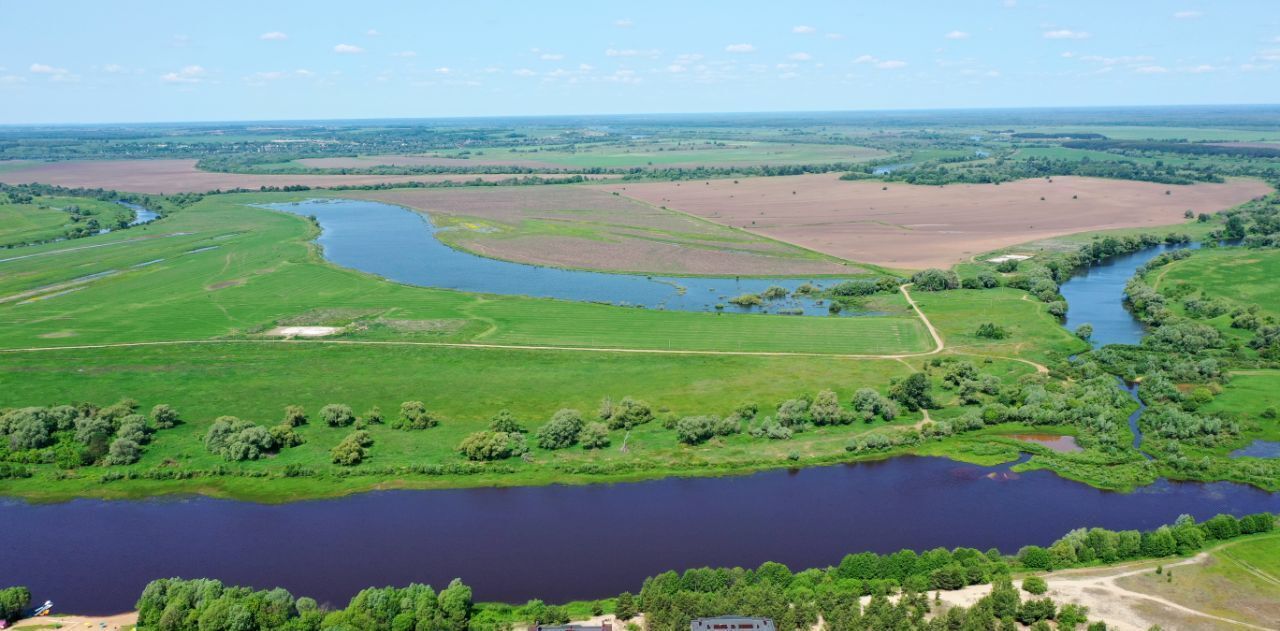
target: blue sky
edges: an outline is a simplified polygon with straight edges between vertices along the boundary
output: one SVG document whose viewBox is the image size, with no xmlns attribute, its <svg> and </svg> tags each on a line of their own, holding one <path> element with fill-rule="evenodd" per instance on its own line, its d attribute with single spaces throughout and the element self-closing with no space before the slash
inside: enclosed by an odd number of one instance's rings
<svg viewBox="0 0 1280 631">
<path fill-rule="evenodd" d="M 644 2 L 399 2 L 332 0 L 242 2 L 0 0 L 0 124 L 456 116 L 1233 103 L 1280 103 L 1280 3 L 1275 0 L 893 0 L 826 2 L 720 2 L 648 0 Z"/>
</svg>

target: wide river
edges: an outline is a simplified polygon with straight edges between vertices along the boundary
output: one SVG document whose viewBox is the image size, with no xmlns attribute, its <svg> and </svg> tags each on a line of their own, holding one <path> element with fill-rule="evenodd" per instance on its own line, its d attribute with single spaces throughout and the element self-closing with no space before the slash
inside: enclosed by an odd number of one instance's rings
<svg viewBox="0 0 1280 631">
<path fill-rule="evenodd" d="M 770 559 L 798 568 L 836 564 L 845 553 L 945 546 L 997 547 L 1009 553 L 1026 544 L 1047 544 L 1073 527 L 1150 528 L 1187 513 L 1203 519 L 1220 512 L 1280 511 L 1280 497 L 1241 485 L 1158 482 L 1129 494 L 1101 491 L 1042 471 L 1015 475 L 1005 466 L 979 467 L 937 458 L 905 457 L 884 461 L 715 478 L 669 479 L 637 483 L 492 489 L 372 492 L 342 498 L 271 505 L 196 497 L 128 501 L 80 500 L 44 506 L 0 499 L 0 519 L 9 544 L 0 548 L 0 585 L 29 585 L 37 601 L 53 599 L 61 610 L 103 615 L 132 608 L 146 581 L 164 576 L 209 577 L 262 588 L 278 586 L 340 606 L 361 587 L 418 581 L 439 585 L 461 576 L 482 600 L 522 601 L 536 597 L 550 601 L 602 597 L 638 590 L 644 577 L 661 571 L 706 565 L 753 566 Z M 1149 251 L 1100 265 L 1063 285 L 1074 318 L 1093 323 L 1097 340 L 1135 342 L 1143 331 L 1130 319 L 1101 316 L 1125 313 L 1119 301 L 1131 271 L 1157 252 Z M 393 267 L 359 268 L 394 279 L 387 271 L 398 265 L 427 279 L 432 261 L 419 259 L 419 253 L 385 248 L 361 261 L 394 261 Z M 322 213 L 315 213 L 325 231 L 321 239 L 328 257 L 343 251 L 343 236 Z"/>
</svg>

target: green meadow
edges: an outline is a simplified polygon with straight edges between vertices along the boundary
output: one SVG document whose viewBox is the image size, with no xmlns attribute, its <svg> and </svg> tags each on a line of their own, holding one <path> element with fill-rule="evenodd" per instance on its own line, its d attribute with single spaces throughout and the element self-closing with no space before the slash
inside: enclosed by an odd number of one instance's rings
<svg viewBox="0 0 1280 631">
<path fill-rule="evenodd" d="M 832 388 L 846 406 L 861 386 L 887 392 L 890 380 L 921 369 L 935 343 L 899 293 L 875 298 L 890 315 L 844 318 L 660 311 L 561 301 L 475 294 L 401 285 L 326 263 L 313 243 L 317 228 L 306 218 L 249 205 L 294 198 L 284 194 L 215 195 L 151 224 L 79 240 L 12 249 L 0 270 L 0 407 L 86 402 L 105 404 L 130 396 L 145 410 L 161 402 L 177 407 L 185 423 L 158 433 L 138 464 L 108 468 L 123 475 L 168 469 L 225 472 L 186 480 L 129 479 L 103 484 L 97 467 L 67 472 L 42 464 L 34 478 L 1 482 L 4 492 L 51 500 L 85 494 L 115 496 L 192 491 L 276 501 L 387 486 L 425 487 L 591 481 L 718 473 L 851 460 L 844 448 L 854 435 L 922 421 L 920 413 L 904 413 L 893 421 L 819 428 L 776 442 L 737 433 L 695 447 L 680 444 L 665 420 L 700 414 L 727 415 L 742 403 L 754 403 L 768 416 L 784 400 Z M 1072 350 L 1071 340 L 1038 303 L 1021 300 L 1021 291 L 915 293 L 950 345 L 944 354 L 965 354 L 1003 381 L 1036 372 L 1033 363 Z M 307 442 L 261 461 L 228 463 L 203 448 L 203 435 L 217 416 L 233 415 L 266 425 L 277 423 L 286 405 L 303 405 L 313 416 L 327 403 L 345 403 L 360 414 L 377 405 L 391 419 L 405 400 L 420 400 L 442 420 L 440 426 L 418 432 L 371 426 L 375 443 L 365 464 L 345 472 L 329 463 L 329 450 L 351 431 L 314 422 L 300 430 Z M 544 451 L 492 467 L 467 468 L 456 447 L 467 434 L 486 428 L 491 415 L 508 408 L 532 431 L 560 408 L 580 409 L 589 420 L 602 399 L 627 396 L 648 401 L 659 420 L 625 431 L 610 431 L 611 444 L 628 449 Z M 267 334 L 276 325 L 340 326 L 342 333 L 323 340 L 284 340 Z M 972 334 L 979 323 L 998 317 L 1018 321 L 1007 340 L 980 340 Z M 455 467 L 450 474 L 404 476 L 391 469 L 426 465 Z M 297 478 L 280 476 L 291 465 L 318 473 Z M 938 389 L 944 406 L 958 402 Z"/>
</svg>

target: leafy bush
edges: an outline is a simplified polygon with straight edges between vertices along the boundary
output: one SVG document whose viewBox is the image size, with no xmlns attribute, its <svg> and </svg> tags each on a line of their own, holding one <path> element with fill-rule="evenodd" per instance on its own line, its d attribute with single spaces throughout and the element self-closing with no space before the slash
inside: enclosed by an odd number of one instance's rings
<svg viewBox="0 0 1280 631">
<path fill-rule="evenodd" d="M 425 408 L 424 402 L 419 401 L 406 401 L 401 404 L 399 418 L 391 424 L 394 429 L 413 430 L 419 430 L 434 427 L 440 422 Z"/>
<path fill-rule="evenodd" d="M 551 419 L 538 430 L 536 438 L 538 446 L 545 449 L 554 450 L 568 447 L 577 443 L 584 423 L 580 413 L 576 410 L 570 409 L 561 409 L 554 414 Z"/>
<path fill-rule="evenodd" d="M 158 404 L 151 409 L 151 418 L 155 427 L 159 429 L 168 429 L 176 426 L 180 421 L 179 414 L 170 405 L 164 404 Z"/>
<path fill-rule="evenodd" d="M 284 416 L 282 420 L 282 424 L 291 428 L 301 426 L 307 424 L 308 420 L 306 412 L 302 406 L 296 405 L 290 405 L 285 408 Z"/>
<path fill-rule="evenodd" d="M 980 338 L 998 340 L 1008 337 L 1008 331 L 1002 327 L 990 322 L 986 322 L 979 325 L 975 333 L 976 336 Z"/>
<path fill-rule="evenodd" d="M 608 435 L 608 429 L 604 424 L 596 422 L 593 422 L 585 424 L 580 434 L 580 441 L 585 449 L 599 449 L 607 447 L 610 443 L 610 439 Z"/>
<path fill-rule="evenodd" d="M 606 398 L 602 403 L 599 418 L 606 423 L 609 429 L 630 429 L 636 426 L 650 422 L 654 418 L 652 410 L 648 403 L 627 396 L 615 404 Z"/>
<path fill-rule="evenodd" d="M 515 433 L 524 433 L 526 430 L 521 423 L 509 410 L 502 409 L 490 420 L 489 429 L 494 432 Z"/>
<path fill-rule="evenodd" d="M 104 462 L 109 465 L 126 465 L 135 463 L 141 458 L 142 452 L 142 448 L 138 443 L 131 439 L 130 438 L 116 438 L 111 444 L 106 458 Z"/>
<path fill-rule="evenodd" d="M 513 455 L 512 434 L 499 431 L 479 431 L 466 436 L 456 449 L 468 459 L 474 461 L 491 461 L 509 458 Z M 515 436 L 523 436 L 519 434 Z"/>
<path fill-rule="evenodd" d="M 683 443 L 692 445 L 702 443 L 714 436 L 720 436 L 729 435 L 740 431 L 740 424 L 732 418 L 723 419 L 717 416 L 692 416 L 682 418 L 677 422 L 675 430 L 678 440 Z"/>
<path fill-rule="evenodd" d="M 345 466 L 354 466 L 360 464 L 367 455 L 366 449 L 372 445 L 373 441 L 370 435 L 364 431 L 357 430 L 347 436 L 331 450 L 331 457 L 334 464 Z"/>
<path fill-rule="evenodd" d="M 230 416 L 223 416 L 216 419 L 205 436 L 205 445 L 207 450 L 221 456 L 226 460 L 231 461 L 256 460 L 275 448 L 274 440 L 268 430 L 249 421 Z"/>
<path fill-rule="evenodd" d="M 1046 593 L 1048 589 L 1046 581 L 1042 578 L 1035 576 L 1030 576 L 1023 579 L 1022 584 L 1022 589 L 1033 595 L 1042 595 Z"/>
<path fill-rule="evenodd" d="M 341 427 L 348 426 L 355 422 L 355 416 L 351 407 L 344 404 L 329 404 L 320 409 L 320 417 L 329 427 Z"/>
<path fill-rule="evenodd" d="M 923 291 L 941 291 L 960 288 L 960 282 L 958 277 L 954 272 L 931 268 L 916 273 L 910 278 L 913 286 Z"/>
</svg>

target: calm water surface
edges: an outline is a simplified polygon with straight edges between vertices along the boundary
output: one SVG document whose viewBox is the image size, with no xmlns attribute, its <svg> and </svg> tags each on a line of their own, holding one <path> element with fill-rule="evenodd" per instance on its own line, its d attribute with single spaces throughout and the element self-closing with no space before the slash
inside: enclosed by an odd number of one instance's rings
<svg viewBox="0 0 1280 631">
<path fill-rule="evenodd" d="M 3 583 L 30 585 L 37 600 L 52 598 L 61 610 L 101 614 L 131 608 L 147 580 L 167 576 L 205 576 L 257 587 L 279 586 L 340 605 L 362 587 L 419 581 L 440 585 L 459 575 L 474 587 L 477 599 L 521 602 L 534 596 L 551 601 L 599 597 L 638 590 L 644 577 L 669 569 L 703 566 L 754 566 L 771 559 L 799 568 L 836 564 L 845 552 L 943 546 L 998 547 L 1011 553 L 1024 544 L 1047 544 L 1073 527 L 1150 528 L 1188 512 L 1203 519 L 1219 512 L 1280 511 L 1280 497 L 1240 485 L 1158 483 L 1127 495 L 1100 491 L 1044 472 L 1009 474 L 1006 467 L 984 468 L 933 458 L 903 457 L 886 461 L 719 478 L 671 479 L 629 484 L 369 493 L 339 499 L 270 505 L 203 498 L 135 501 L 78 500 L 54 505 L 0 504 L 7 545 L 0 549 Z"/>
<path fill-rule="evenodd" d="M 397 206 L 377 202 L 348 200 L 309 200 L 303 202 L 267 205 L 271 208 L 316 217 L 323 231 L 317 241 L 323 248 L 325 257 L 334 263 L 407 284 L 495 294 L 518 295 L 685 311 L 715 311 L 718 304 L 730 312 L 757 312 L 762 309 L 729 305 L 728 299 L 746 293 L 759 293 L 776 284 L 791 291 L 812 279 L 796 278 L 663 277 L 581 271 L 521 264 L 484 257 L 451 248 L 436 239 L 437 229 L 426 215 Z M 776 313 L 782 309 L 803 310 L 803 315 L 828 316 L 827 306 L 812 300 L 790 298 L 766 303 L 763 310 Z M 839 281 L 814 281 L 818 286 Z M 846 312 L 841 315 L 872 315 Z"/>
<path fill-rule="evenodd" d="M 1253 440 L 1249 445 L 1231 452 L 1230 457 L 1280 458 L 1280 441 Z"/>
</svg>

